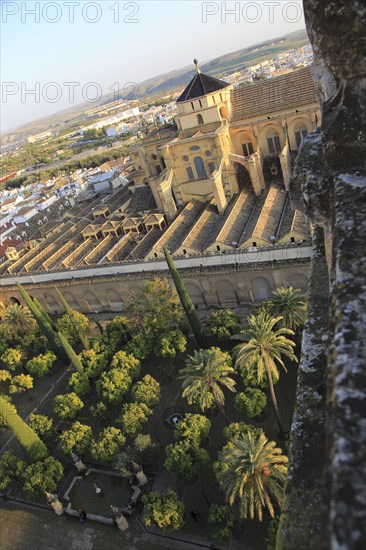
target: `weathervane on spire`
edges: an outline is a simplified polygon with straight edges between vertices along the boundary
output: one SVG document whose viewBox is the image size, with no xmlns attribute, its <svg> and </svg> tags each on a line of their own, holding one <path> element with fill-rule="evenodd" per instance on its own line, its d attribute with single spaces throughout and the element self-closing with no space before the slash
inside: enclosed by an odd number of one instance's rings
<svg viewBox="0 0 366 550">
<path fill-rule="evenodd" d="M 197 74 L 200 74 L 201 72 L 198 65 L 198 61 L 199 60 L 195 59 L 193 61 L 196 67 Z"/>
</svg>

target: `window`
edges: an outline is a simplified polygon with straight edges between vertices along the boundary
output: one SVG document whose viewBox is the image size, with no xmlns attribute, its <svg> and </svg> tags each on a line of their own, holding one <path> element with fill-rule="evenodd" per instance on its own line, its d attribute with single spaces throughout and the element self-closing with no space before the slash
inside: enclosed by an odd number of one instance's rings
<svg viewBox="0 0 366 550">
<path fill-rule="evenodd" d="M 222 94 L 221 92 L 220 95 L 220 100 L 223 101 Z"/>
<path fill-rule="evenodd" d="M 197 124 L 202 125 L 204 122 L 203 118 L 201 114 L 198 114 L 197 117 Z"/>
<path fill-rule="evenodd" d="M 191 167 L 187 167 L 186 169 L 187 175 L 189 180 L 192 181 L 195 179 L 194 176 L 193 171 Z"/>
<path fill-rule="evenodd" d="M 243 152 L 244 156 L 246 157 L 252 155 L 254 152 L 253 146 L 251 142 L 247 142 L 247 143 L 242 144 Z"/>
<path fill-rule="evenodd" d="M 196 151 L 200 150 L 200 147 L 196 145 L 191 147 L 190 148 L 191 151 Z"/>
<path fill-rule="evenodd" d="M 156 165 L 156 169 L 157 175 L 161 174 L 162 170 L 161 166 L 160 165 Z"/>
<path fill-rule="evenodd" d="M 187 162 L 188 160 L 189 162 L 189 157 L 186 155 L 184 155 L 183 158 L 183 160 Z"/>
<path fill-rule="evenodd" d="M 185 248 L 184 250 L 183 248 L 183 254 L 185 255 L 187 253 Z"/>
<path fill-rule="evenodd" d="M 256 242 L 252 242 L 252 246 L 256 248 L 257 247 L 257 243 Z"/>
<path fill-rule="evenodd" d="M 208 157 L 210 157 L 212 153 L 210 152 L 212 151 L 207 150 L 206 152 L 205 150 L 205 155 Z"/>
<path fill-rule="evenodd" d="M 191 101 L 192 110 L 195 110 L 194 105 L 193 101 L 192 103 Z"/>
<path fill-rule="evenodd" d="M 273 130 L 271 130 L 267 135 L 267 140 L 269 153 L 281 152 L 281 145 L 279 135 L 277 131 Z"/>
<path fill-rule="evenodd" d="M 156 154 L 153 154 L 151 155 L 153 160 L 157 160 L 157 158 L 158 158 Z"/>
<path fill-rule="evenodd" d="M 207 175 L 204 163 L 202 158 L 198 156 L 194 158 L 194 163 L 198 179 L 206 179 L 207 177 Z"/>
<path fill-rule="evenodd" d="M 213 103 L 215 104 L 216 103 L 215 96 L 212 96 Z"/>
<path fill-rule="evenodd" d="M 215 171 L 215 163 L 213 162 L 209 162 L 208 165 L 208 169 L 211 174 Z"/>
<path fill-rule="evenodd" d="M 217 252 L 218 251 L 220 251 L 220 247 L 218 244 L 216 247 Z"/>
<path fill-rule="evenodd" d="M 200 108 L 202 108 L 202 103 L 200 99 L 199 102 Z"/>
<path fill-rule="evenodd" d="M 166 164 L 164 159 L 161 155 L 160 159 L 161 165 L 163 168 L 164 169 L 166 168 Z"/>
<path fill-rule="evenodd" d="M 308 133 L 305 124 L 301 123 L 300 123 L 295 126 L 295 137 L 297 146 L 299 149 L 302 140 L 307 134 Z"/>
<path fill-rule="evenodd" d="M 291 243 L 295 243 L 295 238 L 293 237 L 290 238 L 291 242 Z"/>
</svg>

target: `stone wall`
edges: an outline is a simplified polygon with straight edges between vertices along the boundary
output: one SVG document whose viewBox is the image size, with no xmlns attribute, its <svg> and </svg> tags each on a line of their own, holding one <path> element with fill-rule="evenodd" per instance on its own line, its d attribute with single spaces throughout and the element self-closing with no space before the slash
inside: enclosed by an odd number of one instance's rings
<svg viewBox="0 0 366 550">
<path fill-rule="evenodd" d="M 322 114 L 322 128 L 304 140 L 296 168 L 294 201 L 301 201 L 310 220 L 324 229 L 328 246 L 328 272 L 317 269 L 315 257 L 310 284 L 309 320 L 304 333 L 303 356 L 300 367 L 297 407 L 291 434 L 291 463 L 283 515 L 281 519 L 277 542 L 277 549 L 359 549 L 366 546 L 366 443 L 365 398 L 366 377 L 365 360 L 365 328 L 366 294 L 365 275 L 366 233 L 366 9 L 364 0 L 329 0 L 303 0 L 308 33 L 316 55 L 313 73 L 319 92 Z M 330 280 L 330 297 L 327 304 L 329 323 L 325 324 L 323 345 L 315 340 L 320 329 L 316 306 L 318 299 L 316 288 L 325 288 Z M 326 374 L 326 401 L 318 388 L 320 373 L 315 374 L 316 366 L 324 370 L 324 344 L 328 340 Z M 304 408 L 304 395 L 306 391 L 314 404 Z M 324 417 L 325 446 L 323 451 L 322 417 Z M 318 393 L 317 407 L 314 401 Z"/>
</svg>

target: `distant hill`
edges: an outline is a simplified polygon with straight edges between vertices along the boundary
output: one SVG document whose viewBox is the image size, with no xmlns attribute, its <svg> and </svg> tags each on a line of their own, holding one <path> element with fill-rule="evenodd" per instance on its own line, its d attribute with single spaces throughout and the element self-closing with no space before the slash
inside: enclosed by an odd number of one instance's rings
<svg viewBox="0 0 366 550">
<path fill-rule="evenodd" d="M 221 56 L 206 62 L 200 63 L 202 72 L 219 77 L 244 67 L 257 64 L 285 50 L 298 48 L 309 43 L 308 37 L 305 30 L 296 31 L 283 36 L 256 44 Z M 84 103 L 58 112 L 53 115 L 33 121 L 13 130 L 4 133 L 5 141 L 11 141 L 19 139 L 23 136 L 55 128 L 66 120 L 76 119 L 83 115 L 90 108 L 90 104 Z M 159 94 L 165 91 L 169 92 L 183 88 L 193 76 L 195 71 L 192 65 L 153 77 L 140 83 L 138 97 L 143 98 Z M 101 97 L 98 105 L 105 105 L 114 100 L 112 92 Z"/>
</svg>

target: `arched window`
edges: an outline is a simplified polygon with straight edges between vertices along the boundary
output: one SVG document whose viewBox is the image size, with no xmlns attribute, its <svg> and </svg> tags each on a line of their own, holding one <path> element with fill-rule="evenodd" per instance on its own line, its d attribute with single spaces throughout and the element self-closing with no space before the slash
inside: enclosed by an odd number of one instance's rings
<svg viewBox="0 0 366 550">
<path fill-rule="evenodd" d="M 200 125 L 204 124 L 204 122 L 203 118 L 201 114 L 198 114 L 197 117 L 197 124 Z"/>
<path fill-rule="evenodd" d="M 308 133 L 305 124 L 300 122 L 301 123 L 296 124 L 294 131 L 295 135 L 296 143 L 298 148 L 299 148 L 302 140 L 307 134 Z"/>
<path fill-rule="evenodd" d="M 198 179 L 207 179 L 207 174 L 204 163 L 202 157 L 198 156 L 194 158 L 194 163 Z"/>
<path fill-rule="evenodd" d="M 273 129 L 272 129 L 268 131 L 267 136 L 267 141 L 269 153 L 281 152 L 281 146 L 280 139 L 279 135 L 277 131 Z"/>
</svg>

